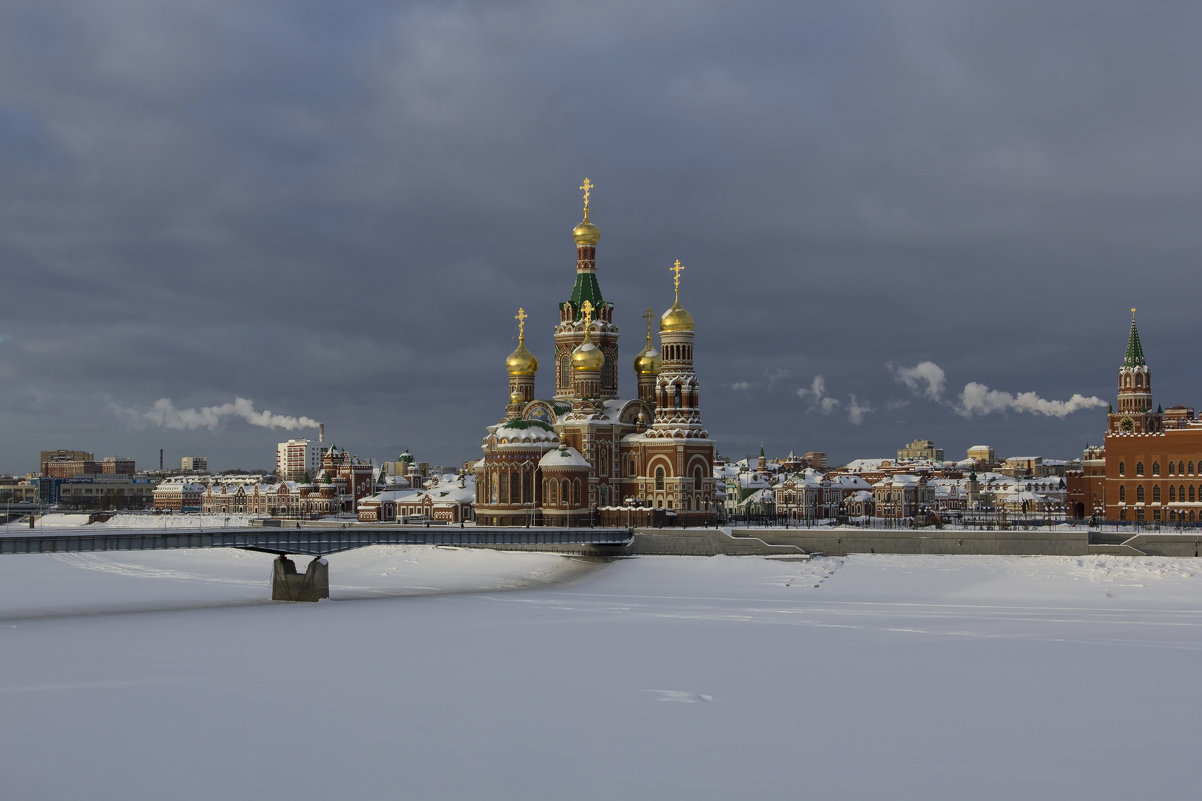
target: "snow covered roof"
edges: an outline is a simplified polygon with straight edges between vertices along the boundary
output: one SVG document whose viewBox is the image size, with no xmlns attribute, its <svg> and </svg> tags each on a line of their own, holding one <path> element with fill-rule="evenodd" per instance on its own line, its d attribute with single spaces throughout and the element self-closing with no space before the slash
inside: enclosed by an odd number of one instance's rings
<svg viewBox="0 0 1202 801">
<path fill-rule="evenodd" d="M 919 483 L 921 477 L 911 474 L 896 474 L 887 476 L 875 484 L 876 487 L 883 487 L 892 485 L 913 485 Z"/>
<path fill-rule="evenodd" d="M 832 487 L 836 487 L 842 489 L 848 489 L 867 490 L 871 485 L 863 478 L 859 476 L 847 474 L 841 474 L 832 476 L 831 481 Z"/>
<path fill-rule="evenodd" d="M 851 461 L 844 466 L 845 470 L 856 472 L 871 471 L 880 469 L 883 463 L 888 460 L 880 458 L 866 458 Z"/>
<path fill-rule="evenodd" d="M 538 462 L 542 469 L 592 468 L 590 464 L 576 449 L 561 445 L 558 449 L 547 452 Z"/>
<path fill-rule="evenodd" d="M 498 425 L 491 434 L 496 437 L 498 444 L 523 444 L 546 443 L 559 443 L 559 437 L 551 426 L 540 421 L 530 420 L 510 420 Z"/>
</svg>

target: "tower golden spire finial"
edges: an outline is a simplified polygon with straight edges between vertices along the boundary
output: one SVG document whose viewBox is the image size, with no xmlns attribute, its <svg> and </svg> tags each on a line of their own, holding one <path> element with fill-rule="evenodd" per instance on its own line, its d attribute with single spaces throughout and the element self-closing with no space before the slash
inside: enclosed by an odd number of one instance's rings
<svg viewBox="0 0 1202 801">
<path fill-rule="evenodd" d="M 652 322 L 655 316 L 653 309 L 649 307 L 646 311 L 643 316 L 647 323 L 647 342 L 651 344 L 651 339 L 652 335 L 651 331 L 652 327 Z"/>
<path fill-rule="evenodd" d="M 524 308 L 520 307 L 517 315 L 515 315 L 515 319 L 519 321 L 519 342 L 524 342 L 524 323 L 528 316 L 524 311 Z"/>
<path fill-rule="evenodd" d="M 584 220 L 589 221 L 589 206 L 591 190 L 594 186 L 587 177 L 584 180 L 582 185 L 578 188 L 584 192 L 583 199 Z"/>
<path fill-rule="evenodd" d="M 1136 308 L 1133 307 L 1131 310 L 1133 318 L 1134 321 L 1136 310 Z"/>
<path fill-rule="evenodd" d="M 686 268 L 681 264 L 680 260 L 676 260 L 673 267 L 668 268 L 674 273 L 674 285 L 676 302 L 678 303 L 679 299 L 679 285 L 680 281 L 679 276 L 681 271 L 682 271 Z"/>
</svg>

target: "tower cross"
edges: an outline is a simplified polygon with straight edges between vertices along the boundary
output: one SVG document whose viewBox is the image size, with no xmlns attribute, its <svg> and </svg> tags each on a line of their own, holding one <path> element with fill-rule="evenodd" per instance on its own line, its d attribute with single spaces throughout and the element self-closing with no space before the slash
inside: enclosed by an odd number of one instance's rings
<svg viewBox="0 0 1202 801">
<path fill-rule="evenodd" d="M 581 312 L 583 313 L 585 320 L 585 330 L 587 335 L 590 326 L 592 317 L 591 316 L 595 308 L 587 298 L 581 306 Z"/>
<path fill-rule="evenodd" d="M 674 273 L 674 286 L 676 297 L 677 303 L 679 299 L 679 284 L 680 280 L 679 278 L 680 272 L 686 268 L 681 264 L 680 260 L 676 260 L 673 267 L 668 268 Z"/>
<path fill-rule="evenodd" d="M 583 198 L 584 204 L 584 211 L 586 218 L 588 214 L 591 190 L 594 186 L 587 177 L 584 180 L 582 185 L 578 188 L 584 192 Z"/>
<path fill-rule="evenodd" d="M 649 343 L 651 340 L 651 332 L 652 322 L 654 318 L 654 311 L 650 306 L 642 316 L 647 322 L 647 338 Z"/>
<path fill-rule="evenodd" d="M 524 323 L 528 316 L 524 311 L 524 308 L 520 307 L 517 315 L 515 315 L 515 319 L 519 321 L 519 340 L 524 342 Z"/>
</svg>

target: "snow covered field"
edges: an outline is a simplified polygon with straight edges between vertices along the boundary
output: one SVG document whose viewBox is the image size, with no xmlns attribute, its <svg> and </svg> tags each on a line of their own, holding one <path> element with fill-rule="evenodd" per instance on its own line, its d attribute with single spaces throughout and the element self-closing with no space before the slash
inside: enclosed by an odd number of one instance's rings
<svg viewBox="0 0 1202 801">
<path fill-rule="evenodd" d="M 383 546 L 330 556 L 333 599 L 312 605 L 268 602 L 271 556 L 226 550 L 0 557 L 0 767 L 6 799 L 756 799 L 760 798 L 1103 799 L 1193 796 L 1202 737 L 1202 561 L 1147 558 L 862 556 L 797 563 L 751 558 L 648 557 L 596 564 L 551 555 Z"/>
</svg>

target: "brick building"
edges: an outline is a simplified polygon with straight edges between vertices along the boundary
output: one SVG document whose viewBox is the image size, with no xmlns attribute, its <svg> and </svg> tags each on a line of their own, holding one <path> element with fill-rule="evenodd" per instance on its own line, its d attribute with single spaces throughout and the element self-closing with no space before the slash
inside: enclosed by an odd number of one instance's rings
<svg viewBox="0 0 1202 801">
<path fill-rule="evenodd" d="M 1081 519 L 1099 515 L 1112 522 L 1195 524 L 1202 522 L 1202 424 L 1192 407 L 1174 406 L 1165 412 L 1159 405 L 1153 409 L 1151 374 L 1144 353 L 1133 313 L 1127 348 L 1119 371 L 1117 408 L 1110 408 L 1103 448 L 1086 448 L 1081 470 L 1072 471 L 1066 478 L 1069 515 Z"/>
</svg>

